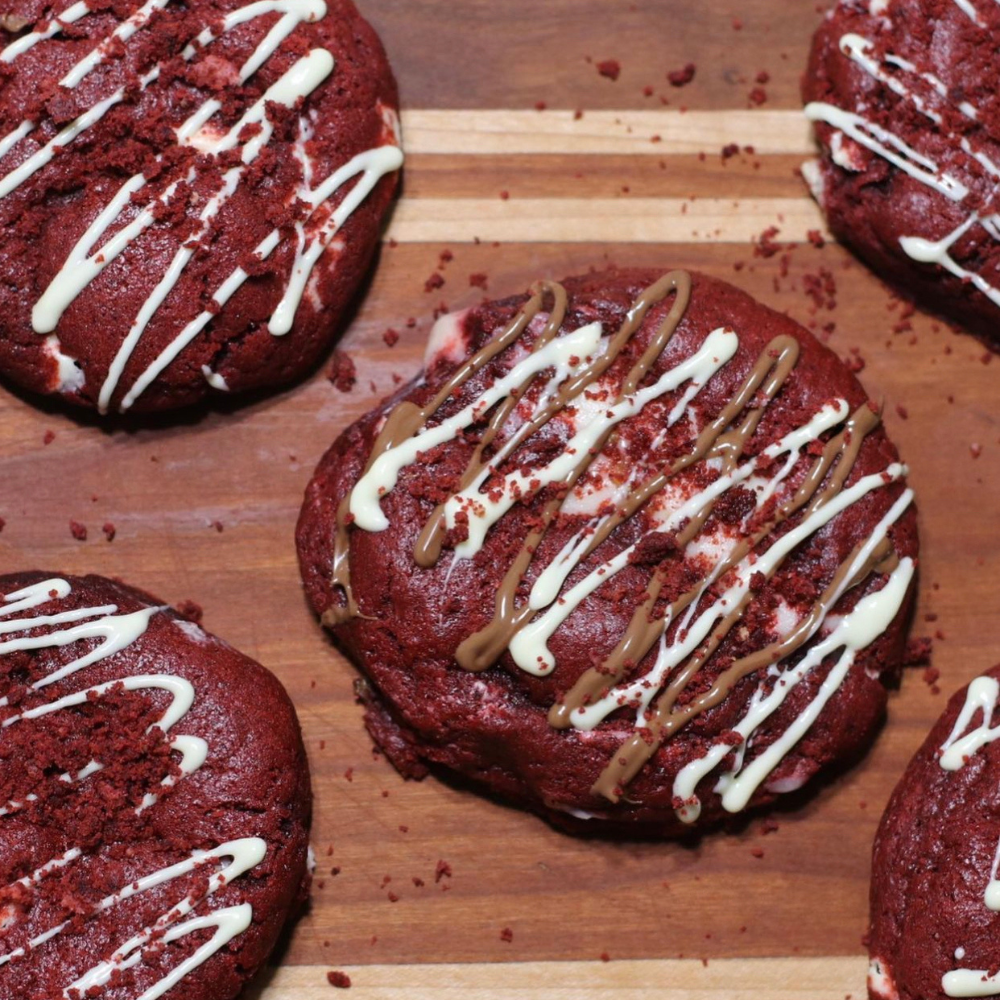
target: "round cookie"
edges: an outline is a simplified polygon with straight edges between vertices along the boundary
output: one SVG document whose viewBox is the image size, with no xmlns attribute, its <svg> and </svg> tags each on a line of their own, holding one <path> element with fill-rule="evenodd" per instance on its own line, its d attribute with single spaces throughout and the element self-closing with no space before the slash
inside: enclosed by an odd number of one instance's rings
<svg viewBox="0 0 1000 1000">
<path fill-rule="evenodd" d="M 1000 7 L 992 0 L 840 0 L 816 34 L 803 88 L 807 116 L 815 123 L 823 157 L 804 166 L 803 172 L 826 214 L 832 231 L 878 274 L 908 296 L 964 326 L 994 348 L 1000 347 L 1000 206 L 997 195 L 1000 172 L 1000 67 L 995 54 L 1000 38 Z"/>
<path fill-rule="evenodd" d="M 188 1000 L 231 1000 L 270 954 L 288 914 L 305 899 L 311 794 L 306 759 L 293 707 L 279 682 L 268 671 L 142 592 L 97 576 L 59 578 L 35 572 L 0 576 L 0 926 L 0 993 L 7 998 L 100 996 L 104 1000 L 182 996 Z"/>
<path fill-rule="evenodd" d="M 379 40 L 350 0 L 137 0 L 116 3 L 58 2 L 56 18 L 40 0 L 8 0 L 0 17 L 0 375 L 26 389 L 104 411 L 160 411 L 196 403 L 214 390 L 234 393 L 287 383 L 306 373 L 325 352 L 372 259 L 400 164 L 396 85 Z"/>
<path fill-rule="evenodd" d="M 415 777 L 440 764 L 565 826 L 628 827 L 671 837 L 799 788 L 821 769 L 850 757 L 869 740 L 886 706 L 882 678 L 897 673 L 917 548 L 915 514 L 902 467 L 861 387 L 840 361 L 802 328 L 720 281 L 688 273 L 633 270 L 541 283 L 527 294 L 440 319 L 423 375 L 346 431 L 323 458 L 307 491 L 298 529 L 300 563 L 308 597 L 341 648 L 364 671 L 368 729 L 400 770 Z"/>
<path fill-rule="evenodd" d="M 1000 685 L 1000 665 L 982 675 L 956 694 L 905 771 L 886 809 L 874 844 L 871 905 L 869 996 L 875 1000 L 943 1000 L 947 997 L 995 997 L 1000 995 L 1000 872 L 1000 806 L 997 795 L 1000 773 L 1000 717 L 996 711 Z"/>
</svg>

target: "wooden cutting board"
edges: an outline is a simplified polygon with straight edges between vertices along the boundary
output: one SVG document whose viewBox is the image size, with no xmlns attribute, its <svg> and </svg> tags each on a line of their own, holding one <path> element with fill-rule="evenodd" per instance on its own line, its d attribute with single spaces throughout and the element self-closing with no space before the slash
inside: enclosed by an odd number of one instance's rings
<svg viewBox="0 0 1000 1000">
<path fill-rule="evenodd" d="M 338 392 L 320 372 L 292 390 L 246 405 L 154 423 L 112 426 L 42 407 L 7 391 L 0 396 L 0 564 L 5 571 L 32 568 L 117 575 L 175 602 L 191 598 L 205 607 L 205 625 L 277 672 L 298 706 L 313 769 L 319 866 L 311 907 L 293 928 L 258 996 L 270 1000 L 329 996 L 326 970 L 348 969 L 357 997 L 574 997 L 615 991 L 626 997 L 833 1000 L 862 996 L 870 840 L 893 784 L 950 692 L 998 659 L 996 501 L 1000 478 L 1000 366 L 975 342 L 920 314 L 911 318 L 883 286 L 836 244 L 816 248 L 806 236 L 823 225 L 795 170 L 812 148 L 798 109 L 798 81 L 822 5 L 784 0 L 623 1 L 619 0 L 361 0 L 396 65 L 405 106 L 406 180 L 377 269 L 341 345 L 358 367 L 354 391 Z M 490 295 L 515 294 L 540 275 L 557 278 L 608 262 L 696 268 L 730 280 L 815 329 L 842 355 L 864 358 L 863 379 L 913 470 L 922 531 L 921 598 L 913 634 L 934 634 L 940 695 L 914 670 L 891 699 L 889 721 L 867 759 L 793 808 L 777 810 L 778 830 L 765 835 L 758 816 L 731 832 L 680 845 L 572 839 L 528 816 L 436 780 L 406 784 L 372 749 L 352 697 L 353 672 L 324 639 L 301 595 L 292 535 L 301 495 L 316 461 L 337 433 L 418 370 L 432 310 L 468 306 L 482 295 L 469 276 L 486 274 Z M 773 226 L 779 253 L 755 257 L 750 241 Z M 698 68 L 689 87 L 671 88 L 665 74 L 692 61 Z M 619 60 L 619 79 L 599 75 L 597 62 Z M 86 543 L 70 537 L 71 518 L 89 527 Z M 428 293 L 424 282 L 437 271 L 446 284 Z M 742 152 L 725 160 L 720 151 L 734 141 Z M 114 543 L 104 541 L 103 523 L 117 526 Z M 393 348 L 382 337 L 390 327 L 401 335 Z M 434 881 L 439 860 L 453 873 Z"/>
</svg>

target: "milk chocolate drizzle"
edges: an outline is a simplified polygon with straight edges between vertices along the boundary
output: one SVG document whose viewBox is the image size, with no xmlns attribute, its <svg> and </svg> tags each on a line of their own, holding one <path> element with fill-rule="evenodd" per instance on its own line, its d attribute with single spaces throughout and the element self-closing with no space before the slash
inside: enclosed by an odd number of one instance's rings
<svg viewBox="0 0 1000 1000">
<path fill-rule="evenodd" d="M 886 539 L 863 565 L 851 572 L 861 545 L 845 560 L 806 617 L 782 640 L 733 662 L 706 691 L 688 699 L 683 696 L 753 599 L 750 589 L 671 678 L 634 736 L 623 744 L 592 788 L 614 803 L 661 744 L 698 715 L 721 703 L 740 680 L 791 655 L 810 638 L 842 593 L 876 572 L 892 572 L 897 557 Z M 664 470 L 633 486 L 614 512 L 599 523 L 581 553 L 580 563 L 682 471 L 703 460 L 715 460 L 721 478 L 733 472 L 768 407 L 786 382 L 798 361 L 799 342 L 781 335 L 768 344 L 733 397 L 698 436 L 692 448 Z M 518 434 L 522 442 L 540 429 L 606 372 L 643 325 L 649 310 L 672 294 L 675 301 L 617 391 L 616 404 L 636 392 L 682 322 L 690 300 L 691 278 L 677 270 L 664 276 L 640 294 L 604 353 L 571 376 Z M 498 588 L 494 616 L 487 626 L 462 641 L 455 658 L 463 669 L 479 672 L 493 665 L 538 611 L 516 597 L 539 546 L 572 489 L 615 432 L 613 425 L 572 470 L 553 499 L 547 501 Z M 382 454 L 418 433 L 450 397 L 521 336 L 551 299 L 547 321 L 530 348 L 536 352 L 558 335 L 566 316 L 568 297 L 561 285 L 541 281 L 508 327 L 463 363 L 425 406 L 404 401 L 391 411 L 373 446 L 365 471 Z M 654 570 L 644 597 L 617 646 L 600 665 L 587 670 L 549 713 L 549 723 L 558 730 L 570 727 L 573 713 L 608 694 L 645 657 L 678 616 L 701 599 L 707 587 L 704 579 L 658 613 L 665 578 Z M 801 511 L 804 519 L 819 510 L 842 490 L 866 438 L 880 423 L 880 415 L 865 403 L 823 447 L 792 496 L 776 508 L 766 522 L 740 541 L 711 572 L 715 581 L 742 563 L 774 530 Z M 323 617 L 325 625 L 339 625 L 359 614 L 349 575 L 350 493 L 338 505 L 332 582 L 344 590 L 346 604 L 330 608 Z M 453 495 L 467 489 L 488 464 L 484 457 L 516 406 L 541 375 L 533 375 L 495 408 Z M 413 558 L 421 568 L 434 567 L 441 555 L 446 533 L 444 504 L 437 506 L 417 539 Z M 696 538 L 715 507 L 711 499 L 676 534 L 679 551 Z M 781 564 L 779 560 L 764 578 L 772 577 Z"/>
</svg>

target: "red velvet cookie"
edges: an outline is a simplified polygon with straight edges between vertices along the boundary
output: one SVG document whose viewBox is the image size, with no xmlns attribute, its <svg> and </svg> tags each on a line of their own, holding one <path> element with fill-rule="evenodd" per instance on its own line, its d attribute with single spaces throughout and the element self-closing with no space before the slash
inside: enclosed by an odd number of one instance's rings
<svg viewBox="0 0 1000 1000">
<path fill-rule="evenodd" d="M 995 56 L 1000 39 L 1000 7 L 992 0 L 840 0 L 817 33 L 803 87 L 807 116 L 814 122 L 822 148 L 822 160 L 805 165 L 803 172 L 828 218 L 831 230 L 878 274 L 906 294 L 964 326 L 995 348 L 1000 347 L 1000 185 L 1000 63 Z"/>
<path fill-rule="evenodd" d="M 375 251 L 400 164 L 396 86 L 379 40 L 349 0 L 146 0 L 59 1 L 53 8 L 37 0 L 0 0 L 0 375 L 33 392 L 60 394 L 72 403 L 108 410 L 163 410 L 194 403 L 215 390 L 235 392 L 284 384 L 304 374 L 326 351 Z"/>
<path fill-rule="evenodd" d="M 886 706 L 883 678 L 897 674 L 917 549 L 915 514 L 902 467 L 859 383 L 839 360 L 798 325 L 723 283 L 696 274 L 636 270 L 541 283 L 530 293 L 445 317 L 437 325 L 424 375 L 346 431 L 322 460 L 307 493 L 297 533 L 306 594 L 337 642 L 365 673 L 368 729 L 401 771 L 414 776 L 440 764 L 558 822 L 587 827 L 630 826 L 672 836 L 799 788 L 824 767 L 850 757 L 868 742 Z"/>
<path fill-rule="evenodd" d="M 306 759 L 293 707 L 279 682 L 265 669 L 140 591 L 96 576 L 58 578 L 37 572 L 0 576 L 0 928 L 0 998 L 23 1000 L 58 998 L 232 1000 L 271 952 L 286 917 L 305 898 L 311 797 Z"/>
<path fill-rule="evenodd" d="M 943 1000 L 948 997 L 1000 997 L 1000 813 L 996 802 L 1000 769 L 1000 715 L 996 712 L 1000 687 L 1000 665 L 988 671 L 956 694 L 907 768 L 888 805 L 875 840 L 871 894 L 871 908 L 869 996 L 875 1000 Z"/>
</svg>

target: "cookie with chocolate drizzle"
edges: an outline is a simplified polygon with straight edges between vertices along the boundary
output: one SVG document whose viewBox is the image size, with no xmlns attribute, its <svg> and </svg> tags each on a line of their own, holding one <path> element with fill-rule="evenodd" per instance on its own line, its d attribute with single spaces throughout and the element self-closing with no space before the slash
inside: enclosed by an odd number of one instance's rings
<svg viewBox="0 0 1000 1000">
<path fill-rule="evenodd" d="M 435 329 L 424 375 L 346 431 L 321 461 L 307 493 L 298 528 L 300 563 L 309 599 L 338 644 L 363 671 L 368 728 L 401 772 L 420 776 L 430 764 L 448 767 L 562 824 L 641 826 L 668 837 L 799 788 L 821 769 L 853 755 L 868 742 L 886 707 L 884 680 L 897 673 L 918 553 L 913 495 L 877 412 L 847 367 L 799 326 L 722 282 L 681 271 L 615 271 L 560 282 L 540 281 L 527 294 L 441 318 Z"/>
<path fill-rule="evenodd" d="M 214 392 L 233 393 L 285 384 L 306 374 L 328 348 L 372 258 L 401 163 L 396 86 L 380 42 L 350 0 L 123 0 L 117 3 L 9 0 L 0 5 L 0 375 L 25 389 L 105 412 L 168 410 L 198 402 Z"/>
<path fill-rule="evenodd" d="M 803 166 L 803 173 L 826 214 L 831 230 L 881 277 L 917 301 L 965 327 L 995 349 L 1000 348 L 1000 68 L 996 55 L 1000 39 L 1000 6 L 993 0 L 841 0 L 827 15 L 815 37 L 803 87 L 806 116 L 814 122 L 823 155 Z"/>
<path fill-rule="evenodd" d="M 294 709 L 278 680 L 259 665 L 145 593 L 106 579 L 33 572 L 0 576 L 0 977 L 2 1000 L 41 998 L 127 1000 L 232 1000 L 267 959 L 289 914 L 303 903 L 307 892 L 311 795 L 307 762 Z"/>
</svg>

